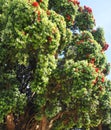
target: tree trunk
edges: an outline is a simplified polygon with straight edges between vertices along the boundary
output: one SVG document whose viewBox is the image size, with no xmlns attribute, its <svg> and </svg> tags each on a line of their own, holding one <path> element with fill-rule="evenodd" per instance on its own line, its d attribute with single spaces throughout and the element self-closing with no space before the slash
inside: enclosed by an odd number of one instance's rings
<svg viewBox="0 0 111 130">
<path fill-rule="evenodd" d="M 102 124 L 99 124 L 98 126 L 98 130 L 102 130 Z"/>
<path fill-rule="evenodd" d="M 14 120 L 14 116 L 11 112 L 11 114 L 8 114 L 6 118 L 6 129 L 2 129 L 5 130 L 50 130 L 49 125 L 49 123 L 46 116 L 43 116 L 41 121 L 39 122 L 37 122 L 34 115 L 30 115 L 28 116 L 24 115 L 20 116 L 18 121 L 15 123 Z"/>
<path fill-rule="evenodd" d="M 49 123 L 46 116 L 43 116 L 43 117 L 40 124 L 40 128 L 37 130 L 49 130 Z"/>
<path fill-rule="evenodd" d="M 6 130 L 15 130 L 15 126 L 14 117 L 12 113 L 11 113 L 7 115 L 6 120 Z"/>
</svg>

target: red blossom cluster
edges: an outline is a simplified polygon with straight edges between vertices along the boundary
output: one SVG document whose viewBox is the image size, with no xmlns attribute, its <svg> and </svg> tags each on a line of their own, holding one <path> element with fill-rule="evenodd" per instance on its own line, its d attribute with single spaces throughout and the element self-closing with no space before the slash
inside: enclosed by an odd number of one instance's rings
<svg viewBox="0 0 111 130">
<path fill-rule="evenodd" d="M 98 77 L 96 77 L 96 79 L 91 83 L 95 85 L 98 81 Z M 105 81 L 104 75 L 101 79 L 101 82 L 104 83 Z"/>
<path fill-rule="evenodd" d="M 31 4 L 33 5 L 31 6 L 38 7 L 40 2 L 43 2 L 43 0 L 39 0 L 39 3 L 36 1 Z M 29 0 L 29 2 L 30 2 L 30 1 Z"/>
<path fill-rule="evenodd" d="M 37 19 L 39 23 L 41 19 L 40 16 L 41 14 L 39 10 L 38 13 L 38 18 Z"/>
<path fill-rule="evenodd" d="M 95 63 L 95 59 L 93 57 L 90 61 L 90 63 L 94 64 Z"/>
<path fill-rule="evenodd" d="M 74 5 L 78 5 L 79 7 L 80 2 L 77 0 L 68 0 L 68 2 L 72 2 Z"/>
<path fill-rule="evenodd" d="M 95 71 L 98 72 L 99 70 L 99 68 L 95 68 Z"/>
<path fill-rule="evenodd" d="M 32 6 L 37 7 L 39 6 L 39 3 L 38 2 L 34 2 L 33 1 Z"/>
<path fill-rule="evenodd" d="M 70 15 L 66 15 L 66 18 L 69 22 L 71 20 L 71 16 Z"/>
<path fill-rule="evenodd" d="M 106 51 L 108 49 L 109 45 L 110 44 L 105 43 L 104 47 L 103 47 L 102 51 Z"/>
<path fill-rule="evenodd" d="M 87 13 L 92 13 L 92 9 L 90 7 L 84 6 L 85 11 L 89 12 Z"/>
<path fill-rule="evenodd" d="M 98 77 L 96 77 L 96 79 L 91 83 L 95 85 L 97 83 L 98 79 Z"/>
</svg>

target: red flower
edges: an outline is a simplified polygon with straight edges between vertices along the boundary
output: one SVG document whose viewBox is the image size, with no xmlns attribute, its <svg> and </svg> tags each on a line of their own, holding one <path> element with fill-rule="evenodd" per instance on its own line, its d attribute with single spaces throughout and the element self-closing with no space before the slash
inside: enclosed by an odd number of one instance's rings
<svg viewBox="0 0 111 130">
<path fill-rule="evenodd" d="M 95 81 L 91 82 L 95 85 L 97 83 L 98 79 L 98 77 L 96 77 Z"/>
<path fill-rule="evenodd" d="M 39 2 L 43 2 L 43 0 L 39 0 Z"/>
<path fill-rule="evenodd" d="M 40 22 L 41 20 L 40 16 L 39 18 L 38 16 L 37 21 Z"/>
<path fill-rule="evenodd" d="M 48 36 L 47 39 L 50 43 L 52 41 L 52 37 Z"/>
<path fill-rule="evenodd" d="M 103 76 L 101 80 L 103 82 L 105 82 L 105 80 Z"/>
<path fill-rule="evenodd" d="M 92 13 L 92 9 L 90 7 L 84 6 L 84 8 L 87 12 Z"/>
<path fill-rule="evenodd" d="M 39 17 L 41 13 L 39 12 L 41 11 L 38 11 L 38 15 Z"/>
<path fill-rule="evenodd" d="M 77 1 L 76 3 L 79 7 L 80 4 L 81 3 Z"/>
<path fill-rule="evenodd" d="M 95 60 L 93 57 L 90 62 L 90 63 L 94 64 Z"/>
<path fill-rule="evenodd" d="M 70 21 L 71 20 L 71 16 L 69 14 L 68 16 L 67 14 L 66 19 Z"/>
<path fill-rule="evenodd" d="M 74 5 L 78 5 L 79 7 L 80 2 L 77 0 L 68 0 L 68 2 L 72 2 Z"/>
<path fill-rule="evenodd" d="M 34 2 L 33 1 L 32 6 L 37 7 L 39 6 L 38 2 Z"/>
<path fill-rule="evenodd" d="M 104 51 L 108 49 L 109 45 L 109 44 L 106 43 L 103 48 L 102 51 Z"/>
<path fill-rule="evenodd" d="M 95 71 L 98 72 L 99 70 L 99 68 L 95 68 Z"/>
</svg>

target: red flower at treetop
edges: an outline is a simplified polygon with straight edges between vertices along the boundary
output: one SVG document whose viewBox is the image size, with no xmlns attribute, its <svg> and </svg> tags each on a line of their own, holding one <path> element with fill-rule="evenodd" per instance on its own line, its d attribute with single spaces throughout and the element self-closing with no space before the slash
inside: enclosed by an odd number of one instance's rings
<svg viewBox="0 0 111 130">
<path fill-rule="evenodd" d="M 104 51 L 108 49 L 109 45 L 109 44 L 106 43 L 103 48 L 102 51 Z"/>
<path fill-rule="evenodd" d="M 68 0 L 68 2 L 72 2 L 74 5 L 78 5 L 79 7 L 80 2 L 77 0 Z"/>
<path fill-rule="evenodd" d="M 87 12 L 92 13 L 92 9 L 90 7 L 84 6 L 84 8 Z"/>
<path fill-rule="evenodd" d="M 37 7 L 39 6 L 38 2 L 34 2 L 33 1 L 32 6 Z"/>
</svg>

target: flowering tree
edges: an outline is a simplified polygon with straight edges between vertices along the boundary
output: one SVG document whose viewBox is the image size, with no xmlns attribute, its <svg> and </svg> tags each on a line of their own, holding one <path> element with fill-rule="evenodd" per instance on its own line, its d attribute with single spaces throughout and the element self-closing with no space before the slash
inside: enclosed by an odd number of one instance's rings
<svg viewBox="0 0 111 130">
<path fill-rule="evenodd" d="M 94 30 L 95 24 L 95 20 L 93 16 L 92 9 L 86 6 L 81 7 L 78 0 L 36 0 L 38 1 L 30 0 L 0 0 L 0 24 L 1 22 L 0 31 L 0 121 L 2 129 L 15 130 L 68 130 L 74 127 L 90 129 L 89 128 L 98 126 L 100 124 L 111 124 L 111 114 L 110 116 L 111 108 L 111 82 L 105 77 L 109 74 L 110 65 L 107 61 L 104 51 L 108 50 L 108 45 L 105 40 L 104 36 L 104 32 L 102 28 L 98 28 Z"/>
</svg>

